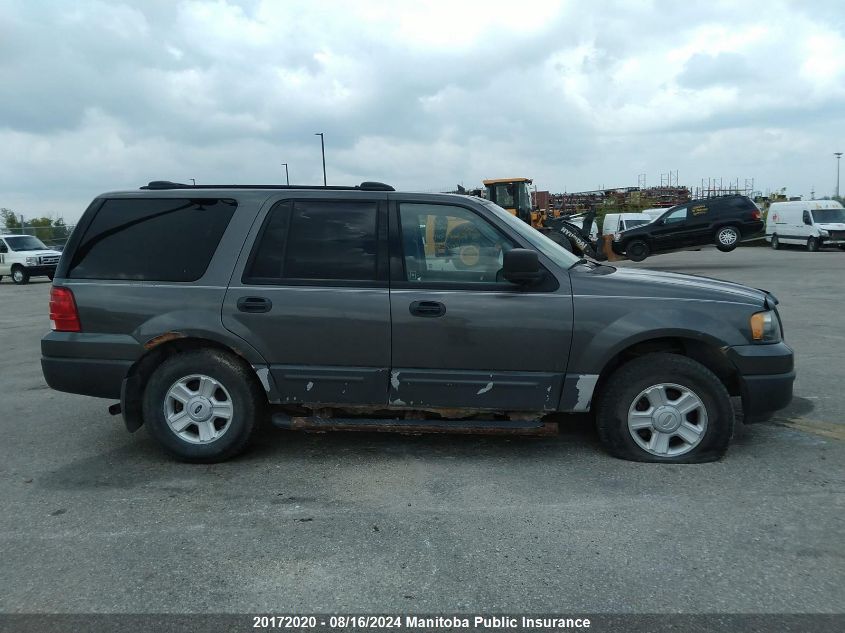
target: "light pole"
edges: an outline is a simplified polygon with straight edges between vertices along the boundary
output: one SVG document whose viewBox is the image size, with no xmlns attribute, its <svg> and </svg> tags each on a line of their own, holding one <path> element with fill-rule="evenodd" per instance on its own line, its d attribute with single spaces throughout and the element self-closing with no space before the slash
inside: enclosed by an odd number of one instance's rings
<svg viewBox="0 0 845 633">
<path fill-rule="evenodd" d="M 190 178 L 192 181 L 192 183 L 195 187 L 196 183 L 196 182 L 194 178 Z"/>
<path fill-rule="evenodd" d="M 840 160 L 843 152 L 835 152 L 834 154 L 837 160 L 837 169 L 836 190 L 835 197 L 839 199 L 840 191 Z"/>
<path fill-rule="evenodd" d="M 283 165 L 285 169 L 286 180 L 286 184 L 289 185 L 290 183 L 289 184 L 288 164 L 286 163 L 281 163 L 282 167 Z"/>
<path fill-rule="evenodd" d="M 322 163 L 323 168 L 324 182 L 324 186 L 327 186 L 326 177 L 325 157 L 324 136 L 324 132 L 316 133 L 314 135 L 319 135 L 321 138 Z"/>
</svg>

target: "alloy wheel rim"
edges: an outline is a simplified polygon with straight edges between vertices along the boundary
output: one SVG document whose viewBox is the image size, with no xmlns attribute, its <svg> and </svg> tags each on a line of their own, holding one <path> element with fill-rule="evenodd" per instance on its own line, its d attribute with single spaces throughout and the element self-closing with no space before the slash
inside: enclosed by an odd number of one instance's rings
<svg viewBox="0 0 845 633">
<path fill-rule="evenodd" d="M 13 272 L 13 276 L 14 280 L 19 282 L 23 279 L 23 275 L 21 271 L 20 270 L 16 270 Z"/>
<path fill-rule="evenodd" d="M 737 241 L 738 237 L 736 231 L 732 229 L 724 229 L 719 233 L 719 238 L 720 242 L 724 245 L 732 245 Z"/>
<path fill-rule="evenodd" d="M 167 391 L 164 401 L 164 415 L 169 428 L 178 437 L 184 441 L 193 444 L 206 444 L 216 441 L 229 430 L 233 417 L 233 406 L 231 397 L 227 389 L 217 379 L 201 374 L 193 374 L 176 380 Z"/>
<path fill-rule="evenodd" d="M 701 398 L 689 388 L 673 383 L 659 383 L 642 390 L 634 399 L 628 411 L 627 424 L 631 436 L 638 446 L 650 454 L 661 457 L 672 457 L 686 454 L 700 444 L 707 430 L 708 418 L 706 408 Z"/>
</svg>

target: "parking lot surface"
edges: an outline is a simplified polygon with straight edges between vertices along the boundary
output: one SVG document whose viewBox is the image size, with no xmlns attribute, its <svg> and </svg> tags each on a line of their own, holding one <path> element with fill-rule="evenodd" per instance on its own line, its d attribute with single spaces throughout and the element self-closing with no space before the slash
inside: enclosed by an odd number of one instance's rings
<svg viewBox="0 0 845 633">
<path fill-rule="evenodd" d="M 360 433 L 298 434 L 267 429 L 256 448 L 241 458 L 219 465 L 181 465 L 162 455 L 143 430 L 131 436 L 105 409 L 110 402 L 50 391 L 40 375 L 39 339 L 48 328 L 46 279 L 21 287 L 0 283 L 0 612 L 505 612 L 841 612 L 845 599 L 845 537 L 842 529 L 845 453 L 842 410 L 845 337 L 845 251 L 814 252 L 747 247 L 725 255 L 714 250 L 656 256 L 633 266 L 713 276 L 767 289 L 780 298 L 787 342 L 796 349 L 798 374 L 793 405 L 771 422 L 739 428 L 726 458 L 717 463 L 680 466 L 626 463 L 603 454 L 588 418 L 575 418 L 554 438 L 380 435 Z"/>
</svg>

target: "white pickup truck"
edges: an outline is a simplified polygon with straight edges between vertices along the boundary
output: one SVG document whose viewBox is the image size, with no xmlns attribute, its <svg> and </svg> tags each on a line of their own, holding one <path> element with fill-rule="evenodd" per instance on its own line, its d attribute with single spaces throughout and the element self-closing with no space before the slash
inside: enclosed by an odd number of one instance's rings
<svg viewBox="0 0 845 633">
<path fill-rule="evenodd" d="M 32 276 L 46 276 L 52 280 L 57 265 L 61 256 L 60 252 L 49 248 L 35 236 L 29 235 L 0 235 L 0 281 L 5 276 L 10 276 L 15 284 L 26 284 Z"/>
</svg>

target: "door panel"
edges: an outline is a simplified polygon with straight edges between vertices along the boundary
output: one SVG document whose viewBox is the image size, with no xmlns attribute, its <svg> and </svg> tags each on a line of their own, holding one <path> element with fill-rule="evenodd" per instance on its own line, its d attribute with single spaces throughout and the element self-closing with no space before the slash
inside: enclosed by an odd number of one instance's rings
<svg viewBox="0 0 845 633">
<path fill-rule="evenodd" d="M 356 195 L 354 200 L 331 199 L 332 193 L 322 192 L 318 200 L 298 192 L 295 199 L 279 200 L 253 227 L 224 302 L 222 313 L 224 326 L 254 346 L 266 359 L 283 403 L 386 405 L 390 359 L 390 304 L 387 276 L 387 217 L 384 194 Z"/>
<path fill-rule="evenodd" d="M 500 281 L 501 251 L 520 245 L 470 207 L 456 209 L 454 205 L 426 205 L 400 202 L 399 208 L 391 211 L 392 228 L 396 217 L 397 232 L 391 235 L 391 248 L 402 254 L 392 261 L 403 262 L 392 271 L 390 299 L 392 316 L 392 361 L 390 403 L 399 406 L 467 408 L 520 411 L 556 410 L 567 363 L 572 331 L 572 298 L 567 276 L 561 287 L 549 292 L 533 291 Z M 420 314 L 420 305 L 429 308 Z"/>
<path fill-rule="evenodd" d="M 385 404 L 387 399 L 387 376 L 390 360 L 390 307 L 388 289 L 315 288 L 290 286 L 284 287 L 233 286 L 228 289 L 223 308 L 224 326 L 256 347 L 270 363 L 270 371 L 285 402 L 322 403 Z M 267 313 L 241 312 L 236 305 L 241 298 L 258 296 L 268 298 L 273 305 Z"/>
</svg>

